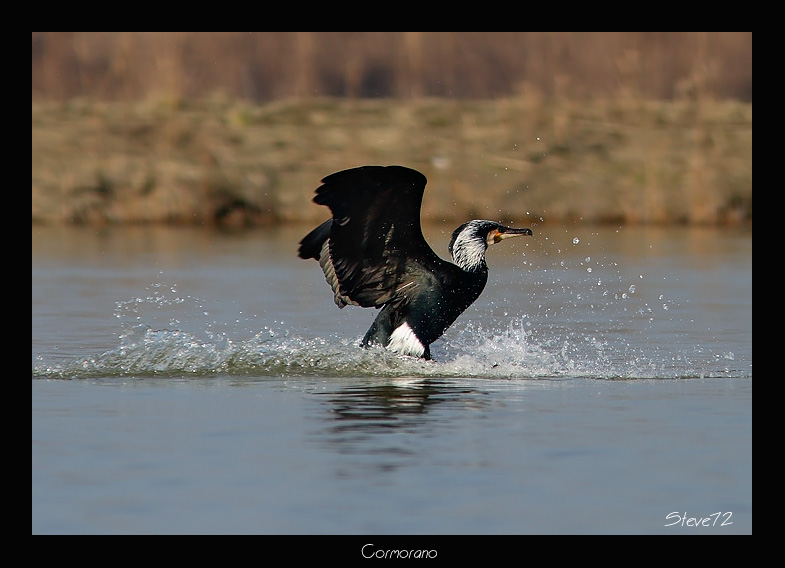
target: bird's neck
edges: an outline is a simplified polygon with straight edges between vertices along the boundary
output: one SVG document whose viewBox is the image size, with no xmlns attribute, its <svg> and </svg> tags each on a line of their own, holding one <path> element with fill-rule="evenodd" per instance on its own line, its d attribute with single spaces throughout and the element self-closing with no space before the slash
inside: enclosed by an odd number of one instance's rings
<svg viewBox="0 0 785 568">
<path fill-rule="evenodd" d="M 459 237 L 455 242 L 450 252 L 452 256 L 454 263 L 466 272 L 480 272 L 487 271 L 487 267 L 485 259 L 485 253 L 487 249 L 486 243 L 480 239 L 463 239 Z"/>
</svg>

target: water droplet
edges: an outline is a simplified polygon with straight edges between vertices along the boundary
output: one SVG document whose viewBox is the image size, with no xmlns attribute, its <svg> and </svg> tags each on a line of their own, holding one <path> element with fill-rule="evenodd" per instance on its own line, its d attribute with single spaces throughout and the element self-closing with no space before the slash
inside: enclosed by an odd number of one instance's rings
<svg viewBox="0 0 785 568">
<path fill-rule="evenodd" d="M 630 285 L 629 290 L 630 293 L 635 293 L 636 287 L 635 285 Z"/>
<path fill-rule="evenodd" d="M 577 237 L 574 237 L 572 241 L 573 243 L 573 244 L 577 245 L 580 241 Z"/>
</svg>

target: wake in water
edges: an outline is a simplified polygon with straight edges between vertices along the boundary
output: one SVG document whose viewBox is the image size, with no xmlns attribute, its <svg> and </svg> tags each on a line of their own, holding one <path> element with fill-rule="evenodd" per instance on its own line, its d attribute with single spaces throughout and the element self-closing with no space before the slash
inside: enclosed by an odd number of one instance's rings
<svg viewBox="0 0 785 568">
<path fill-rule="evenodd" d="M 232 339 L 225 330 L 228 326 L 211 321 L 202 300 L 179 295 L 175 287 L 157 283 L 149 287 L 147 296 L 118 303 L 115 312 L 122 329 L 117 346 L 101 353 L 57 362 L 48 362 L 40 355 L 32 376 L 41 378 L 182 377 L 226 376 L 271 377 L 292 376 L 345 377 L 456 377 L 508 379 L 579 377 L 612 379 L 661 378 L 684 378 L 710 376 L 739 376 L 727 363 L 732 363 L 732 354 L 710 355 L 697 348 L 688 354 L 664 354 L 655 346 L 635 346 L 623 340 L 613 343 L 592 333 L 556 328 L 538 332 L 527 317 L 488 317 L 491 327 L 475 324 L 470 317 L 458 324 L 434 345 L 433 361 L 400 356 L 382 349 L 363 349 L 358 346 L 361 338 L 305 337 L 292 332 L 281 323 L 266 325 L 246 339 Z"/>
</svg>

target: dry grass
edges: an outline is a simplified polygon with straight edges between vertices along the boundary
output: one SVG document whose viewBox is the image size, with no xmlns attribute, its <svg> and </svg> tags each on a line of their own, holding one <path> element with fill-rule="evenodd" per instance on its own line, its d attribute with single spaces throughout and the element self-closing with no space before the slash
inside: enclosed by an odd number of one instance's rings
<svg viewBox="0 0 785 568">
<path fill-rule="evenodd" d="M 32 104 L 32 222 L 121 223 L 174 223 L 237 226 L 323 220 L 327 211 L 309 202 L 323 175 L 360 164 L 402 164 L 421 170 L 429 179 L 422 213 L 427 222 L 457 221 L 472 216 L 522 223 L 540 217 L 550 221 L 716 224 L 752 223 L 752 108 L 750 103 L 698 100 L 655 102 L 618 98 L 611 101 L 581 102 L 524 94 L 494 101 L 462 101 L 446 99 L 391 100 L 289 99 L 258 105 L 215 98 L 189 103 L 167 98 L 141 103 L 102 103 L 85 100 Z"/>
</svg>

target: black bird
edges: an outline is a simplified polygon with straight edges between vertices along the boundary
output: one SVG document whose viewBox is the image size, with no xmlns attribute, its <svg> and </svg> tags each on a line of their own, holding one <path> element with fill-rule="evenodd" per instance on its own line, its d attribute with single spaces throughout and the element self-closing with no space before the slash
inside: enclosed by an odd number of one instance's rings
<svg viewBox="0 0 785 568">
<path fill-rule="evenodd" d="M 485 254 L 488 246 L 509 237 L 533 234 L 529 228 L 514 229 L 488 220 L 472 220 L 458 227 L 452 235 L 449 248 L 454 264 L 441 259 L 426 242 L 421 230 L 420 209 L 427 179 L 420 172 L 401 166 L 363 166 L 334 173 L 324 178 L 313 199 L 315 203 L 329 207 L 333 216 L 301 239 L 298 255 L 302 259 L 317 259 L 333 291 L 335 303 L 341 308 L 349 304 L 382 309 L 361 342 L 362 346 L 381 345 L 397 353 L 430 359 L 430 344 L 440 337 L 462 312 L 478 298 L 486 284 L 488 276 Z"/>
</svg>

